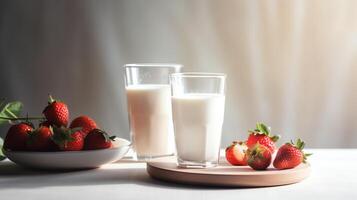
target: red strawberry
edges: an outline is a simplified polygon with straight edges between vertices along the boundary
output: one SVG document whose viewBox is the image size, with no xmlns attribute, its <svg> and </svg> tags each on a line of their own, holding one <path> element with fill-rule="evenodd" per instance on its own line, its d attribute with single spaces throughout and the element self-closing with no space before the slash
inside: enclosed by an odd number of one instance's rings
<svg viewBox="0 0 357 200">
<path fill-rule="evenodd" d="M 28 139 L 29 135 L 29 131 L 30 132 L 34 129 L 29 124 L 25 123 L 18 123 L 20 124 L 12 125 L 9 129 L 5 138 L 4 145 L 4 149 L 8 149 L 16 151 L 21 151 L 26 150 L 26 143 Z"/>
<path fill-rule="evenodd" d="M 51 125 L 55 125 L 58 127 L 64 126 L 66 127 L 68 123 L 69 117 L 69 113 L 68 108 L 66 104 L 62 102 L 54 100 L 50 94 L 49 99 L 48 106 L 44 109 L 43 113 L 45 116 L 47 120 Z"/>
<path fill-rule="evenodd" d="M 76 128 L 80 127 L 82 128 L 82 132 L 84 135 L 84 137 L 92 130 L 98 127 L 95 121 L 89 117 L 87 116 L 81 116 L 76 118 L 71 122 L 70 127 L 71 128 Z"/>
<path fill-rule="evenodd" d="M 246 149 L 247 151 L 247 146 L 242 142 L 240 142 L 234 141 L 230 146 L 226 148 L 225 153 L 226 151 L 226 158 L 229 163 L 233 165 L 243 165 L 241 166 L 247 165 L 247 157 L 245 153 Z"/>
<path fill-rule="evenodd" d="M 278 169 L 288 169 L 293 168 L 299 165 L 301 162 L 306 163 L 307 156 L 313 155 L 311 154 L 305 154 L 303 151 L 304 145 L 305 147 L 305 142 L 300 139 L 298 139 L 296 143 L 296 146 L 291 140 L 291 143 L 287 143 L 280 147 L 273 163 L 274 167 Z"/>
<path fill-rule="evenodd" d="M 83 149 L 84 143 L 84 139 L 82 134 L 79 128 L 71 129 L 63 127 L 57 128 L 59 127 L 53 127 L 53 140 L 57 145 L 59 149 L 59 150 L 66 151 L 79 151 Z"/>
<path fill-rule="evenodd" d="M 50 127 L 51 124 L 47 121 L 44 121 L 40 123 L 39 126 L 39 127 L 43 126 Z"/>
<path fill-rule="evenodd" d="M 52 131 L 49 127 L 45 126 L 42 126 L 29 133 L 29 139 L 27 142 L 27 149 L 33 151 L 47 151 L 54 150 L 55 145 L 53 141 L 52 140 L 52 135 L 53 135 Z"/>
<path fill-rule="evenodd" d="M 262 123 L 257 123 L 256 125 L 256 129 L 253 131 L 249 131 L 251 132 L 248 138 L 246 143 L 248 147 L 248 148 L 252 148 L 258 143 L 262 145 L 267 147 L 271 152 L 273 154 L 276 148 L 275 146 L 275 142 L 281 137 L 276 135 L 272 136 L 270 133 L 270 128 L 269 128 L 265 125 Z"/>
<path fill-rule="evenodd" d="M 259 143 L 254 146 L 254 147 L 247 150 L 247 155 L 248 159 L 247 162 L 250 167 L 256 170 L 264 170 L 270 165 L 272 160 L 272 156 L 271 152 L 268 148 L 263 145 L 260 145 Z"/>
<path fill-rule="evenodd" d="M 110 148 L 112 145 L 112 140 L 114 141 L 115 136 L 111 136 L 111 137 L 105 132 L 99 129 L 92 129 L 94 130 L 90 131 L 85 139 L 84 149 L 89 150 L 99 149 L 103 149 Z"/>
</svg>

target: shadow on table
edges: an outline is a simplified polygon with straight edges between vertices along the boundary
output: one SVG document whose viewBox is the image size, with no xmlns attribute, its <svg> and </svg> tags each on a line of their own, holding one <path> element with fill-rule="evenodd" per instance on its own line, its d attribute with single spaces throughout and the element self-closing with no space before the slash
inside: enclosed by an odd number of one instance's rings
<svg viewBox="0 0 357 200">
<path fill-rule="evenodd" d="M 5 189 L 16 188 L 29 188 L 27 189 L 60 186 L 75 186 L 98 185 L 112 185 L 112 187 L 120 186 L 120 184 L 135 184 L 150 187 L 155 187 L 172 189 L 213 190 L 211 189 L 221 190 L 238 189 L 236 188 L 218 187 L 186 185 L 160 181 L 151 178 L 147 173 L 145 167 L 138 168 L 136 161 L 121 161 L 96 169 L 72 171 L 51 171 L 35 170 L 19 166 L 11 162 L 0 162 L 0 191 Z M 242 189 L 251 189 L 249 188 L 239 188 Z"/>
</svg>

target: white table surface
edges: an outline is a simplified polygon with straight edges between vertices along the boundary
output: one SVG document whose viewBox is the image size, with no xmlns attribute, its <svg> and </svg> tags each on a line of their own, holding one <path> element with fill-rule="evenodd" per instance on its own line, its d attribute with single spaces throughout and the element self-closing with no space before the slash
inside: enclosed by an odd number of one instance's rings
<svg viewBox="0 0 357 200">
<path fill-rule="evenodd" d="M 162 199 L 166 200 L 185 199 L 259 199 L 270 200 L 287 199 L 291 200 L 318 199 L 357 199 L 357 149 L 311 149 L 308 151 L 315 154 L 309 159 L 312 166 L 312 171 L 310 177 L 300 183 L 284 186 L 261 188 L 221 188 L 190 186 L 164 182 L 151 179 L 146 171 L 146 164 L 129 161 L 122 161 L 107 165 L 98 169 L 81 171 L 63 172 L 52 172 L 34 171 L 20 167 L 7 160 L 0 162 L 0 200 L 29 200 L 74 199 L 89 200 L 94 199 L 98 200 L 115 199 L 153 199 L 157 200 Z"/>
</svg>

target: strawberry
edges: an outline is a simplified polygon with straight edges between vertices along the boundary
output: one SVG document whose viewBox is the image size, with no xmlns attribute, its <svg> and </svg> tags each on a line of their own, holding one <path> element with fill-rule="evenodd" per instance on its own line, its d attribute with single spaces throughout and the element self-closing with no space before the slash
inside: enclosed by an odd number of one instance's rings
<svg viewBox="0 0 357 200">
<path fill-rule="evenodd" d="M 40 121 L 39 127 L 44 126 L 49 127 L 52 125 L 47 121 L 42 121 L 41 123 Z"/>
<path fill-rule="evenodd" d="M 48 106 L 43 110 L 43 114 L 44 114 L 48 122 L 52 125 L 54 125 L 58 127 L 64 126 L 65 127 L 67 126 L 69 118 L 69 113 L 68 108 L 66 104 L 62 102 L 54 100 L 50 94 L 49 99 Z"/>
<path fill-rule="evenodd" d="M 29 139 L 27 142 L 27 149 L 33 151 L 47 151 L 54 150 L 55 145 L 53 141 L 52 142 L 52 138 L 53 132 L 52 134 L 52 129 L 46 126 L 42 126 L 38 128 L 29 133 Z"/>
<path fill-rule="evenodd" d="M 305 147 L 305 142 L 300 139 L 298 139 L 296 143 L 296 146 L 291 140 L 291 143 L 287 143 L 280 147 L 273 163 L 273 166 L 278 169 L 288 169 L 293 168 L 297 166 L 301 163 L 306 163 L 306 160 L 308 156 L 313 155 L 311 154 L 305 154 L 303 151 L 304 145 Z"/>
<path fill-rule="evenodd" d="M 83 149 L 84 143 L 84 139 L 82 134 L 79 128 L 70 129 L 65 127 L 61 127 L 59 128 L 54 126 L 53 129 L 53 136 L 52 138 L 55 143 L 58 146 L 59 150 L 66 151 L 79 151 Z"/>
<path fill-rule="evenodd" d="M 240 142 L 234 141 L 231 145 L 227 147 L 225 151 L 226 153 L 226 158 L 229 163 L 233 165 L 240 165 L 242 166 L 247 165 L 247 157 L 245 153 L 247 149 L 247 146 L 242 142 Z"/>
<path fill-rule="evenodd" d="M 82 132 L 84 135 L 84 137 L 92 130 L 98 127 L 95 121 L 89 117 L 87 116 L 81 116 L 76 118 L 71 122 L 70 127 L 71 128 L 75 128 L 80 127 L 82 128 Z"/>
<path fill-rule="evenodd" d="M 248 156 L 247 162 L 250 167 L 256 170 L 264 170 L 271 164 L 272 158 L 272 154 L 270 150 L 265 146 L 258 143 L 252 148 L 249 148 L 246 153 L 247 153 L 247 158 Z"/>
<path fill-rule="evenodd" d="M 115 136 L 111 136 L 111 137 L 105 132 L 99 129 L 92 129 L 94 130 L 90 131 L 85 139 L 84 149 L 89 150 L 99 149 L 103 149 L 110 148 L 112 145 L 112 141 L 114 141 Z"/>
<path fill-rule="evenodd" d="M 34 129 L 28 124 L 23 122 L 18 124 L 17 124 L 10 127 L 5 138 L 4 145 L 4 149 L 8 149 L 16 151 L 21 151 L 26 150 L 26 143 L 29 137 L 29 132 L 30 132 Z"/>
<path fill-rule="evenodd" d="M 275 142 L 281 137 L 277 135 L 272 136 L 270 133 L 270 128 L 269 128 L 265 125 L 262 123 L 257 123 L 256 125 L 256 129 L 253 131 L 249 131 L 250 133 L 246 143 L 248 147 L 248 148 L 252 148 L 258 143 L 262 145 L 267 147 L 271 152 L 273 154 L 276 148 L 275 146 Z"/>
</svg>

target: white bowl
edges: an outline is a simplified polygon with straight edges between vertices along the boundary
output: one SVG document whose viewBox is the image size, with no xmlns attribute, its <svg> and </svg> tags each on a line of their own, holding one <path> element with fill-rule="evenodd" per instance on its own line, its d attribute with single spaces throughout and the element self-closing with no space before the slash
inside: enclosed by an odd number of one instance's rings
<svg viewBox="0 0 357 200">
<path fill-rule="evenodd" d="M 96 168 L 101 166 L 101 165 L 113 162 L 119 160 L 124 157 L 130 148 L 130 142 L 124 139 L 118 138 L 114 143 L 113 148 L 96 150 L 70 151 L 46 152 L 38 152 L 16 151 L 4 151 L 4 153 L 8 159 L 19 165 L 27 167 L 43 169 L 56 170 L 68 170 L 83 169 Z"/>
</svg>

